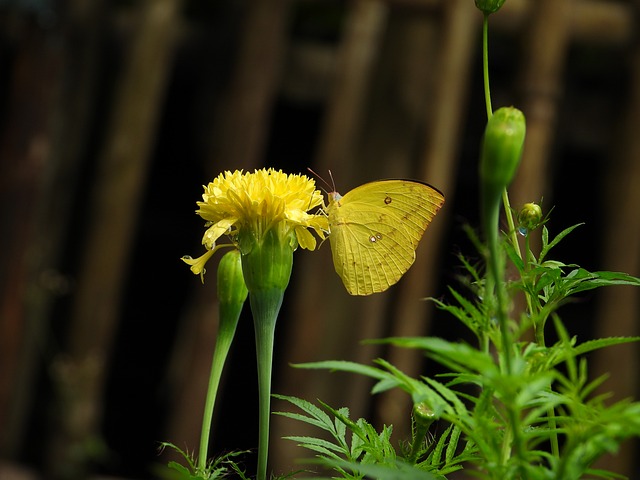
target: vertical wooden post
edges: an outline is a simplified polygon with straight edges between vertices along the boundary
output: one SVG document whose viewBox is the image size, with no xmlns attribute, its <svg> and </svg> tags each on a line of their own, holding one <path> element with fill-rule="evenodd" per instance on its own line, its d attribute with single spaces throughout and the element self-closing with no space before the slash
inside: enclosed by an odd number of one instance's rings
<svg viewBox="0 0 640 480">
<path fill-rule="evenodd" d="M 470 78 L 471 59 L 479 38 L 478 34 L 481 16 L 472 3 L 462 0 L 448 0 L 444 8 L 444 20 L 441 53 L 436 86 L 432 96 L 434 105 L 429 105 L 433 115 L 427 123 L 430 129 L 426 134 L 427 143 L 421 159 L 420 178 L 440 188 L 446 195 L 445 209 L 436 218 L 425 234 L 417 253 L 416 261 L 402 282 L 389 336 L 419 336 L 427 334 L 430 320 L 431 305 L 419 299 L 433 294 L 438 285 L 439 254 L 445 231 L 448 204 L 453 204 L 456 170 L 456 157 L 462 132 L 462 118 L 465 107 Z M 409 432 L 410 424 L 407 420 L 411 409 L 410 401 L 404 392 L 392 390 L 382 396 L 376 409 L 379 419 L 386 424 L 393 424 L 400 437 Z M 409 375 L 419 375 L 423 357 L 421 353 L 406 349 L 390 349 L 387 360 Z"/>
<path fill-rule="evenodd" d="M 46 179 L 52 138 L 51 111 L 61 71 L 60 52 L 54 48 L 45 31 L 33 21 L 24 20 L 20 33 L 24 37 L 17 50 L 9 83 L 10 93 L 6 106 L 5 129 L 0 139 L 0 233 L 2 240 L 0 251 L 0 453 L 10 455 L 16 449 L 19 439 L 14 422 L 16 386 L 27 371 L 21 350 L 29 333 L 25 299 L 29 290 L 29 269 L 33 252 L 35 225 Z"/>
<path fill-rule="evenodd" d="M 247 3 L 247 16 L 244 21 L 236 63 L 230 79 L 230 86 L 216 119 L 216 127 L 213 145 L 211 172 L 217 173 L 225 169 L 251 169 L 258 168 L 262 162 L 270 126 L 270 116 L 278 88 L 286 43 L 286 35 L 290 12 L 290 0 L 252 0 Z"/>
<path fill-rule="evenodd" d="M 616 140 L 619 144 L 611 152 L 612 159 L 604 188 L 595 188 L 594 194 L 601 194 L 607 201 L 604 228 L 604 249 L 602 263 L 604 270 L 620 271 L 640 277 L 640 216 L 637 209 L 640 204 L 640 140 L 637 129 L 640 124 L 640 49 L 637 44 L 631 58 L 631 75 L 628 108 L 621 122 L 621 134 Z M 610 287 L 599 291 L 593 338 L 640 335 L 640 293 L 638 287 Z M 640 393 L 638 343 L 633 343 L 598 350 L 593 357 L 592 378 L 609 373 L 611 378 L 603 385 L 602 390 L 615 393 L 615 400 L 638 397 Z M 634 477 L 634 461 L 637 461 L 638 439 L 633 439 L 622 445 L 616 456 L 607 456 L 598 462 L 598 467 L 608 469 L 630 478 Z"/>
<path fill-rule="evenodd" d="M 529 10 L 530 20 L 523 39 L 524 51 L 520 75 L 521 101 L 518 106 L 525 113 L 527 124 L 527 131 L 523 156 L 517 175 L 509 189 L 511 204 L 515 208 L 527 202 L 551 199 L 552 192 L 551 188 L 549 162 L 550 150 L 556 129 L 558 102 L 562 86 L 562 76 L 570 39 L 570 20 L 572 12 L 573 0 L 536 0 L 534 7 Z"/>
<path fill-rule="evenodd" d="M 87 243 L 83 252 L 69 334 L 68 356 L 59 360 L 54 367 L 59 395 L 59 426 L 52 438 L 48 461 L 51 475 L 76 475 L 83 471 L 87 458 L 78 458 L 78 453 L 99 435 L 105 380 L 115 332 L 117 328 L 125 276 L 129 265 L 132 241 L 145 183 L 160 108 L 171 63 L 176 30 L 175 19 L 181 0 L 148 0 L 140 6 L 138 23 L 118 85 L 107 129 L 104 149 L 99 159 L 97 182 L 92 196 L 86 201 L 90 202 Z"/>
</svg>

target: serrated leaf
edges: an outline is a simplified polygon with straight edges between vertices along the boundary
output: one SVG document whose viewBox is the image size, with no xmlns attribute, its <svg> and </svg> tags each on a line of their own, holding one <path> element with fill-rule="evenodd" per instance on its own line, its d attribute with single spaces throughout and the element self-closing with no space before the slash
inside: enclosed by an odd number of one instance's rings
<svg viewBox="0 0 640 480">
<path fill-rule="evenodd" d="M 387 376 L 385 372 L 377 368 L 353 362 L 332 360 L 331 361 L 312 362 L 292 365 L 296 368 L 311 369 L 323 369 L 333 371 L 340 371 L 354 373 L 363 375 L 380 380 L 386 378 Z"/>
<path fill-rule="evenodd" d="M 450 437 L 449 442 L 447 446 L 445 456 L 446 464 L 451 463 L 455 455 L 456 451 L 458 447 L 458 443 L 460 438 L 461 432 L 460 427 L 454 426 L 449 436 Z"/>
<path fill-rule="evenodd" d="M 354 471 L 371 478 L 378 480 L 443 480 L 444 477 L 423 470 L 413 465 L 398 461 L 391 465 L 371 464 L 366 464 L 344 461 L 327 461 L 326 464 L 334 468 L 338 467 L 340 468 Z"/>
<path fill-rule="evenodd" d="M 383 342 L 406 348 L 415 348 L 423 350 L 446 366 L 457 372 L 466 372 L 470 371 L 479 372 L 484 372 L 495 370 L 496 366 L 491 356 L 472 347 L 467 344 L 459 342 L 452 342 L 436 337 L 391 337 Z"/>
<path fill-rule="evenodd" d="M 605 271 L 590 272 L 581 268 L 574 271 L 570 274 L 575 283 L 570 289 L 570 294 L 573 294 L 594 289 L 600 287 L 621 285 L 640 286 L 640 279 L 624 273 Z"/>
<path fill-rule="evenodd" d="M 371 391 L 372 394 L 378 394 L 392 389 L 398 387 L 400 382 L 399 383 L 398 379 L 391 377 L 381 380 L 375 384 Z"/>
<path fill-rule="evenodd" d="M 572 349 L 573 353 L 577 355 L 581 355 L 601 348 L 640 341 L 640 337 L 608 337 L 587 341 L 579 344 Z"/>
<path fill-rule="evenodd" d="M 340 419 L 349 417 L 349 409 L 345 407 L 341 407 L 337 412 L 341 416 L 334 418 L 334 424 L 337 438 L 340 438 L 346 445 L 346 431 L 347 425 Z"/>
<path fill-rule="evenodd" d="M 557 245 L 560 241 L 575 229 L 584 223 L 580 223 L 567 228 L 561 232 L 550 242 L 548 240 L 548 229 L 543 225 L 542 240 L 542 248 L 539 257 L 538 261 L 542 262 L 551 249 Z"/>
<path fill-rule="evenodd" d="M 286 436 L 282 438 L 292 441 L 298 442 L 302 446 L 306 447 L 310 446 L 321 447 L 335 452 L 344 453 L 344 449 L 340 446 L 323 439 L 307 436 Z"/>
<path fill-rule="evenodd" d="M 334 424 L 330 417 L 320 408 L 308 401 L 294 397 L 273 394 L 272 397 L 287 401 L 296 406 L 309 415 L 307 416 L 292 412 L 274 412 L 275 414 L 294 419 L 316 426 L 333 434 L 334 432 Z"/>
<path fill-rule="evenodd" d="M 445 449 L 448 443 L 448 438 L 450 433 L 453 428 L 453 425 L 449 425 L 445 431 L 441 434 L 430 455 L 430 463 L 435 466 L 441 466 L 445 463 L 444 456 Z"/>
<path fill-rule="evenodd" d="M 168 461 L 167 467 L 175 471 L 181 480 L 199 480 L 203 478 L 201 476 L 193 475 L 188 468 L 174 461 Z"/>
<path fill-rule="evenodd" d="M 337 458 L 335 459 L 343 458 L 338 454 L 345 454 L 344 448 L 340 448 L 330 442 L 312 437 L 288 436 L 282 438 L 297 442 L 298 446 L 314 451 L 330 458 Z"/>
</svg>

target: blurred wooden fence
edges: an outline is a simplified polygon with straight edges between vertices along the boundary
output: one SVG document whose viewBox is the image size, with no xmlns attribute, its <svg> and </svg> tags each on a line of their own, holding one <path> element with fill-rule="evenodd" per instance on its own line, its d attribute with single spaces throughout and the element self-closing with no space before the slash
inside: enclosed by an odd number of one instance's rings
<svg viewBox="0 0 640 480">
<path fill-rule="evenodd" d="M 2 78 L 0 151 L 0 458 L 63 478 L 88 476 L 99 452 L 95 438 L 106 441 L 105 471 L 139 477 L 155 458 L 155 442 L 166 440 L 193 450 L 198 443 L 200 419 L 216 326 L 215 279 L 210 274 L 204 287 L 178 260 L 182 254 L 198 254 L 201 225 L 193 213 L 202 185 L 223 169 L 277 166 L 291 172 L 332 171 L 340 192 L 377 178 L 407 177 L 425 180 L 445 192 L 447 202 L 422 241 L 415 265 L 395 289 L 370 298 L 349 298 L 333 271 L 327 245 L 315 254 L 299 252 L 279 327 L 274 391 L 351 407 L 352 416 L 372 416 L 377 423 L 393 424 L 399 437 L 408 429 L 409 398 L 393 392 L 372 400 L 367 379 L 292 369 L 290 363 L 335 359 L 367 361 L 382 355 L 412 376 L 424 371 L 421 357 L 409 352 L 359 345 L 360 340 L 395 335 L 464 335 L 447 324 L 433 323 L 434 309 L 420 298 L 440 295 L 453 280 L 454 253 L 464 242 L 458 226 L 476 218 L 476 158 L 484 119 L 480 69 L 480 17 L 471 0 L 403 0 L 299 1 L 191 2 L 148 0 L 117 8 L 111 2 L 75 0 L 58 12 L 0 9 Z M 587 239 L 565 253 L 588 269 L 620 270 L 640 276 L 640 135 L 640 50 L 637 43 L 638 0 L 507 0 L 505 7 L 490 19 L 490 53 L 494 106 L 514 104 L 526 113 L 528 126 L 525 158 L 511 192 L 513 205 L 544 198 L 544 207 L 555 205 L 553 229 L 586 220 Z M 214 430 L 218 449 L 255 447 L 252 389 L 242 392 L 253 380 L 250 325 L 233 352 Z M 587 300 L 587 316 L 570 325 L 585 335 L 639 335 L 638 289 L 615 288 Z M 612 371 L 609 386 L 619 397 L 638 396 L 638 347 L 612 348 L 593 358 L 594 372 Z M 287 471 L 294 458 L 308 455 L 279 437 L 304 431 L 300 425 L 274 418 L 272 461 L 275 471 Z M 631 443 L 607 466 L 629 476 L 640 468 Z M 244 431 L 244 444 L 224 443 Z"/>
</svg>

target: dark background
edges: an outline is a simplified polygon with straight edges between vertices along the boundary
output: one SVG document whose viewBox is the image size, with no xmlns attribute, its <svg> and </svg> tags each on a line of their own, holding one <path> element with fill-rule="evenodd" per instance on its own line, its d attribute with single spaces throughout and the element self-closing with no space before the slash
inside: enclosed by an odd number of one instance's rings
<svg viewBox="0 0 640 480">
<path fill-rule="evenodd" d="M 476 255 L 461 228 L 464 223 L 477 227 L 477 152 L 486 116 L 482 87 L 480 14 L 469 0 L 296 0 L 5 1 L 0 1 L 0 415 L 0 474 L 14 468 L 46 478 L 81 478 L 98 474 L 129 478 L 152 478 L 152 463 L 167 463 L 168 454 L 158 455 L 158 441 L 170 441 L 190 451 L 197 449 L 202 408 L 216 327 L 215 276 L 210 273 L 204 287 L 180 260 L 181 255 L 201 255 L 202 220 L 194 214 L 203 186 L 224 169 L 281 168 L 288 173 L 305 173 L 308 166 L 327 178 L 330 169 L 341 193 L 369 180 L 392 177 L 418 178 L 443 190 L 447 202 L 422 241 L 417 263 L 398 285 L 378 297 L 350 298 L 333 272 L 328 245 L 313 253 L 299 250 L 277 331 L 273 391 L 351 408 L 353 417 L 366 415 L 379 425 L 393 423 L 399 439 L 406 428 L 408 399 L 395 395 L 371 398 L 369 381 L 340 374 L 294 371 L 290 363 L 336 359 L 368 361 L 382 355 L 411 374 L 434 373 L 417 355 L 359 344 L 363 339 L 402 334 L 466 338 L 464 329 L 420 298 L 443 295 L 461 272 L 456 254 Z M 640 275 L 639 183 L 640 63 L 637 36 L 638 1 L 510 0 L 490 21 L 490 65 L 494 108 L 515 104 L 527 115 L 528 137 L 521 170 L 510 191 L 514 208 L 527 201 L 541 201 L 545 212 L 554 207 L 548 227 L 553 235 L 574 223 L 586 223 L 555 249 L 554 258 L 593 270 L 619 270 Z M 211 452 L 257 448 L 257 392 L 252 323 L 246 308 L 232 349 L 216 411 Z M 582 340 L 601 335 L 638 335 L 638 293 L 621 287 L 587 295 L 560 311 L 570 332 Z M 638 395 L 638 347 L 616 347 L 591 358 L 594 373 L 611 371 L 608 386 L 619 398 Z M 309 455 L 281 438 L 301 427 L 275 417 L 271 461 L 275 472 L 289 472 L 293 459 Z M 639 467 L 630 444 L 604 466 L 632 477 Z"/>
</svg>

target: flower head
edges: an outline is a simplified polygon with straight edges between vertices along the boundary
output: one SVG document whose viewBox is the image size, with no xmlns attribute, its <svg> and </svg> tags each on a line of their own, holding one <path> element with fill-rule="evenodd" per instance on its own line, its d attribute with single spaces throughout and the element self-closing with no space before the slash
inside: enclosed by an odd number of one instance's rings
<svg viewBox="0 0 640 480">
<path fill-rule="evenodd" d="M 256 245 L 260 245 L 268 233 L 273 234 L 282 242 L 287 242 L 293 251 L 299 246 L 314 251 L 318 242 L 309 230 L 313 230 L 323 240 L 329 227 L 326 215 L 308 212 L 324 206 L 323 194 L 316 189 L 314 180 L 303 175 L 293 174 L 288 175 L 279 170 L 271 169 L 259 169 L 252 173 L 239 171 L 222 173 L 204 188 L 203 201 L 197 203 L 199 209 L 195 212 L 208 222 L 202 241 L 208 252 L 198 259 L 183 259 L 190 265 L 193 272 L 202 275 L 204 271 L 204 264 L 210 257 L 216 247 L 216 243 L 221 236 L 226 234 L 243 255 L 249 254 Z"/>
</svg>

